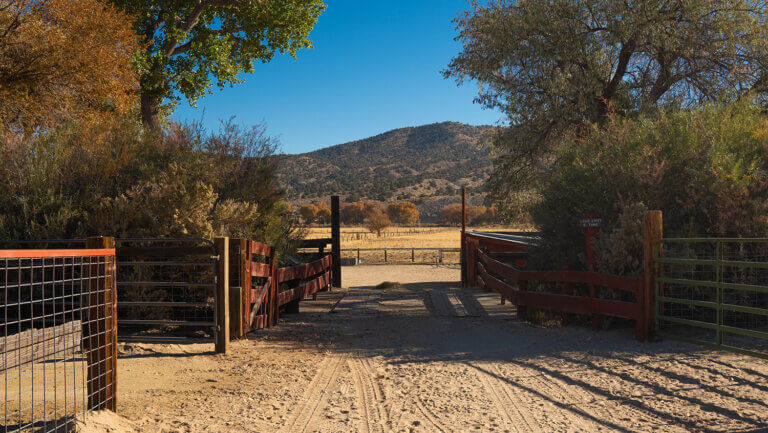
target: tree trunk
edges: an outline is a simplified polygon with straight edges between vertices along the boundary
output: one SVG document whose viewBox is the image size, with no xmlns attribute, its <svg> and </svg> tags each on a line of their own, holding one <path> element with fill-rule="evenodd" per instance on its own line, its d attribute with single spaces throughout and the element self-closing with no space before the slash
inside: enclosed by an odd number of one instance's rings
<svg viewBox="0 0 768 433">
<path fill-rule="evenodd" d="M 161 100 L 154 96 L 146 93 L 142 93 L 140 99 L 142 124 L 150 131 L 157 132 L 161 130 L 161 125 L 159 112 L 160 108 Z"/>
</svg>

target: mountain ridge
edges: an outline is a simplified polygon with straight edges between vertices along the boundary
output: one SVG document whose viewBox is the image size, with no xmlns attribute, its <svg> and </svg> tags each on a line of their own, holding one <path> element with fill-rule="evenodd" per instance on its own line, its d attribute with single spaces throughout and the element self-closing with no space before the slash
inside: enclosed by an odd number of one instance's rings
<svg viewBox="0 0 768 433">
<path fill-rule="evenodd" d="M 419 126 L 394 129 L 374 136 L 300 154 L 279 154 L 278 180 L 287 191 L 290 202 L 300 204 L 339 193 L 346 202 L 364 199 L 386 201 L 408 200 L 416 203 L 427 220 L 436 218 L 443 203 L 455 202 L 459 188 L 468 187 L 472 192 L 472 202 L 482 201 L 484 195 L 478 191 L 491 171 L 492 161 L 489 149 L 481 145 L 494 127 L 485 125 L 476 126 L 455 122 L 443 122 Z"/>
</svg>

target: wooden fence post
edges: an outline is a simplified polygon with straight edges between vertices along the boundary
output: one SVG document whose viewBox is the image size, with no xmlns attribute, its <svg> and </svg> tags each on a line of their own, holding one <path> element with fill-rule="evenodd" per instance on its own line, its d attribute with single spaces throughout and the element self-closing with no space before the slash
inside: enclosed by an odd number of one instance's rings
<svg viewBox="0 0 768 433">
<path fill-rule="evenodd" d="M 215 351 L 218 353 L 226 354 L 228 349 L 230 334 L 229 281 L 229 237 L 220 237 L 213 240 L 219 257 L 218 262 L 218 270 L 216 294 L 216 304 L 215 308 L 216 314 Z"/>
<path fill-rule="evenodd" d="M 279 277 L 278 262 L 279 259 L 277 254 L 277 250 L 273 248 L 272 250 L 271 267 L 272 284 L 270 286 L 270 294 L 268 300 L 269 304 L 268 311 L 270 311 L 268 319 L 268 326 L 278 325 L 279 317 L 279 307 L 278 300 L 280 281 Z"/>
<path fill-rule="evenodd" d="M 251 313 L 251 289 L 252 285 L 251 266 L 252 261 L 251 244 L 250 239 L 243 239 L 241 242 L 241 278 L 242 296 L 241 298 L 243 315 L 242 320 L 243 333 L 242 338 L 246 338 L 249 331 L 252 325 L 250 321 Z"/>
<path fill-rule="evenodd" d="M 656 275 L 655 262 L 656 254 L 660 253 L 660 243 L 663 237 L 663 224 L 662 211 L 647 211 L 645 215 L 644 226 L 644 286 L 643 295 L 644 327 L 646 331 L 646 337 L 652 332 L 655 325 L 655 279 Z"/>
<path fill-rule="evenodd" d="M 463 186 L 461 192 L 462 220 L 460 254 L 460 269 L 461 287 L 468 287 L 467 268 L 467 247 L 465 239 L 466 233 L 466 190 Z"/>
<path fill-rule="evenodd" d="M 332 225 L 331 229 L 332 245 L 332 287 L 342 287 L 341 254 L 341 244 L 340 239 L 341 235 L 340 230 L 340 200 L 339 196 L 331 196 L 331 221 Z"/>
<path fill-rule="evenodd" d="M 117 322 L 116 257 L 106 258 L 104 265 L 94 264 L 89 267 L 90 277 L 88 287 L 89 314 L 87 327 L 88 333 L 88 350 L 87 354 L 88 370 L 88 404 L 91 409 L 106 409 L 116 412 L 117 408 Z M 86 249 L 115 249 L 115 239 L 111 237 L 91 237 L 86 240 Z"/>
</svg>

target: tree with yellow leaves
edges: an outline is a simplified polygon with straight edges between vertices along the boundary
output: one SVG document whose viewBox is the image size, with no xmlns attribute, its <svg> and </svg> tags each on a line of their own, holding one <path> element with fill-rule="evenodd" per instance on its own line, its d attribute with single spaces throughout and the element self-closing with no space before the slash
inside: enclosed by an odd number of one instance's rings
<svg viewBox="0 0 768 433">
<path fill-rule="evenodd" d="M 132 60 L 139 48 L 138 38 L 132 30 L 132 18 L 111 4 L 95 0 L 0 0 L 0 108 L 0 130 L 23 132 L 34 132 L 46 129 L 73 118 L 98 122 L 105 113 L 125 113 L 136 106 L 138 82 Z"/>
</svg>

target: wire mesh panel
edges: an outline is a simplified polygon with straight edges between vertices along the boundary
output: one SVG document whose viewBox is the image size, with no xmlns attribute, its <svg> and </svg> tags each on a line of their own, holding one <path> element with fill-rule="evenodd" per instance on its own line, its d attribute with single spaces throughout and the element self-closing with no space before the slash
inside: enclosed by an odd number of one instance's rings
<svg viewBox="0 0 768 433">
<path fill-rule="evenodd" d="M 2 432 L 64 432 L 72 429 L 77 418 L 90 409 L 115 409 L 116 351 L 114 301 L 114 250 L 0 250 L 0 292 L 3 321 L 0 333 L 0 371 L 3 381 L 0 389 L 4 402 L 2 410 L 3 422 Z"/>
<path fill-rule="evenodd" d="M 663 255 L 657 259 L 656 306 L 657 327 L 660 334 L 731 351 L 768 358 L 768 239 L 665 239 L 662 244 Z"/>
<path fill-rule="evenodd" d="M 209 339 L 214 337 L 215 317 L 218 254 L 211 240 L 201 239 L 117 239 L 118 264 L 118 289 L 119 327 L 121 339 L 153 339 L 200 338 Z"/>
</svg>

